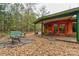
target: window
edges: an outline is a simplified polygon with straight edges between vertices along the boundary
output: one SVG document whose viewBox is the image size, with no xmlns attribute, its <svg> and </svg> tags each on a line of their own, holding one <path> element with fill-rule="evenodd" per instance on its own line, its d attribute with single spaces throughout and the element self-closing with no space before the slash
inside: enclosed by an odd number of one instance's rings
<svg viewBox="0 0 79 59">
<path fill-rule="evenodd" d="M 54 24 L 54 32 L 58 32 L 58 24 Z"/>
<path fill-rule="evenodd" d="M 65 30 L 65 24 L 60 24 L 60 32 L 64 32 Z"/>
</svg>

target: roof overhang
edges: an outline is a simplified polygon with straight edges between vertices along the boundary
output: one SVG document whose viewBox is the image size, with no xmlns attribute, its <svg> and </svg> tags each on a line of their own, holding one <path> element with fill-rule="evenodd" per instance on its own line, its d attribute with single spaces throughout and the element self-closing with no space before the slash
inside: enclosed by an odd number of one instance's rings
<svg viewBox="0 0 79 59">
<path fill-rule="evenodd" d="M 75 8 L 64 11 L 53 14 L 41 17 L 37 19 L 34 23 L 35 24 L 39 23 L 43 21 L 45 21 L 51 19 L 59 18 L 67 16 L 72 16 L 76 14 L 78 11 L 79 13 L 79 7 L 78 7 L 76 8 Z"/>
</svg>

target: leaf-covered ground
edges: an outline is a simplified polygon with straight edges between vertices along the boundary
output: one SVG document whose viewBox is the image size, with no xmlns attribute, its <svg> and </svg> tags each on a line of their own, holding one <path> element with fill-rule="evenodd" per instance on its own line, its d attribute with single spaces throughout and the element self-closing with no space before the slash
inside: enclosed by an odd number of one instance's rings
<svg viewBox="0 0 79 59">
<path fill-rule="evenodd" d="M 31 43 L 20 46 L 19 46 L 12 48 L 0 48 L 0 55 L 2 56 L 7 55 L 5 56 L 9 55 L 12 56 L 10 55 L 15 56 L 17 55 L 18 56 L 50 56 L 63 55 L 69 55 L 67 56 L 72 55 L 79 55 L 79 44 L 66 42 L 62 41 L 53 40 L 56 38 L 49 37 L 51 38 L 41 37 L 37 36 L 32 33 L 28 33 L 27 35 L 26 33 L 26 38 L 28 39 L 32 39 L 33 42 Z M 64 36 L 63 39 L 65 39 Z M 56 37 L 57 39 L 57 36 Z"/>
</svg>

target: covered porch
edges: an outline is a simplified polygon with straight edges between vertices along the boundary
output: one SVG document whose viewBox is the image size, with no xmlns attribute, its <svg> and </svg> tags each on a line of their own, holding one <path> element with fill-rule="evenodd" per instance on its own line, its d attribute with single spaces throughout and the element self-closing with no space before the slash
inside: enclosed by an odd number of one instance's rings
<svg viewBox="0 0 79 59">
<path fill-rule="evenodd" d="M 73 26 L 75 22 L 76 24 L 75 19 L 73 16 L 66 16 L 68 17 L 56 18 L 59 20 L 53 19 L 52 21 L 48 20 L 50 21 L 44 21 L 43 24 L 44 28 L 43 29 L 43 33 L 46 34 L 60 35 L 63 36 L 74 36 L 75 34 L 74 35 L 75 32 L 73 30 Z"/>
</svg>

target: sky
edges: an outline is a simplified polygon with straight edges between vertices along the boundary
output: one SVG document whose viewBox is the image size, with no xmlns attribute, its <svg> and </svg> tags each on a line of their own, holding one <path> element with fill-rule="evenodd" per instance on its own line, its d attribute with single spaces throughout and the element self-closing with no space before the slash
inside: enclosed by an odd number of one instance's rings
<svg viewBox="0 0 79 59">
<path fill-rule="evenodd" d="M 79 3 L 40 3 L 38 7 L 39 8 L 41 6 L 46 6 L 47 10 L 50 11 L 50 14 L 56 13 L 62 11 L 74 8 L 79 7 Z"/>
</svg>

